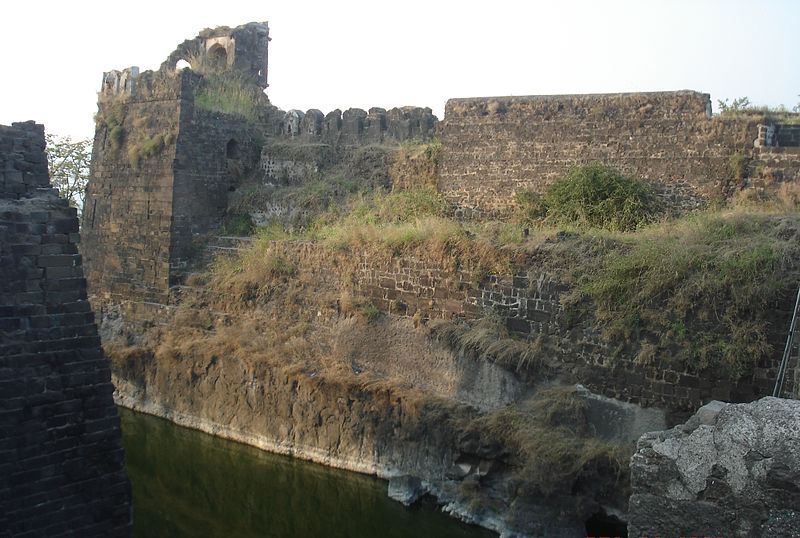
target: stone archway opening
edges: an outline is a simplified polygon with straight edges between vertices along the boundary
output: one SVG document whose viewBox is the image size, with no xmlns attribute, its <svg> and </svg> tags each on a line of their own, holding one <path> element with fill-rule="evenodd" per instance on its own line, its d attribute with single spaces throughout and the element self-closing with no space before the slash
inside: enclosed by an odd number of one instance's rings
<svg viewBox="0 0 800 538">
<path fill-rule="evenodd" d="M 215 68 L 220 69 L 227 67 L 227 52 L 224 46 L 220 44 L 215 44 L 208 50 L 207 55 L 211 63 Z"/>
<path fill-rule="evenodd" d="M 239 146 L 237 141 L 232 138 L 227 142 L 226 147 L 226 157 L 229 159 L 239 159 Z"/>
<path fill-rule="evenodd" d="M 187 68 L 191 70 L 191 65 L 187 60 L 183 59 L 180 59 L 176 62 L 175 67 L 175 71 L 179 71 L 184 69 Z"/>
</svg>

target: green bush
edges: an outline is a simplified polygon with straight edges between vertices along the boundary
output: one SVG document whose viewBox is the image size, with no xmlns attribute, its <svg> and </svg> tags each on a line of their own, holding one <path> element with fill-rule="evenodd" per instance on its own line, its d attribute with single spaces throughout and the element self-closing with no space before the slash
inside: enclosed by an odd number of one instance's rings
<svg viewBox="0 0 800 538">
<path fill-rule="evenodd" d="M 742 180 L 748 177 L 749 158 L 742 152 L 740 151 L 731 155 L 729 162 L 729 169 L 731 174 L 734 179 Z"/>
<path fill-rule="evenodd" d="M 357 312 L 363 319 L 369 323 L 376 321 L 380 315 L 380 310 L 371 302 L 365 302 L 357 306 Z"/>
<path fill-rule="evenodd" d="M 255 231 L 255 225 L 250 215 L 246 213 L 236 213 L 234 214 L 230 214 L 225 217 L 220 233 L 224 235 L 237 236 L 249 236 Z"/>
<path fill-rule="evenodd" d="M 552 184 L 541 199 L 531 194 L 518 194 L 517 199 L 528 213 L 524 217 L 531 219 L 544 215 L 544 221 L 550 224 L 571 226 L 601 228 L 616 231 L 629 231 L 634 230 L 654 220 L 659 211 L 659 203 L 653 191 L 644 181 L 629 177 L 610 167 L 600 164 L 592 164 L 574 168 L 563 178 Z"/>
<path fill-rule="evenodd" d="M 121 147 L 124 133 L 123 129 L 119 124 L 110 129 L 109 135 L 112 149 L 116 151 Z"/>
</svg>

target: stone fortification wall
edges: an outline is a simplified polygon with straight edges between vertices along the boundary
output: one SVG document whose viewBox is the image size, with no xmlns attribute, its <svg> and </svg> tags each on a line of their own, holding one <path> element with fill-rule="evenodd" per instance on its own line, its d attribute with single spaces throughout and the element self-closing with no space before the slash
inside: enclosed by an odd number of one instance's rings
<svg viewBox="0 0 800 538">
<path fill-rule="evenodd" d="M 0 536 L 127 536 L 130 530 L 130 488 L 124 471 L 119 420 L 113 401 L 109 365 L 101 350 L 93 313 L 86 299 L 86 286 L 77 245 L 79 239 L 76 213 L 49 185 L 43 127 L 29 122 L 0 127 L 0 331 L 0 531 Z"/>
<path fill-rule="evenodd" d="M 575 381 L 585 385 L 595 392 L 624 401 L 681 410 L 693 410 L 712 398 L 730 401 L 748 401 L 771 392 L 777 370 L 777 357 L 773 364 L 760 365 L 749 378 L 736 383 L 724 378 L 716 379 L 713 373 L 678 367 L 659 359 L 648 365 L 637 364 L 633 356 L 620 355 L 602 338 L 598 329 L 582 324 L 575 326 L 567 321 L 561 299 L 570 289 L 555 273 L 536 270 L 534 264 L 525 264 L 531 269 L 520 275 L 481 275 L 479 267 L 462 267 L 456 270 L 446 266 L 418 259 L 397 259 L 382 264 L 363 257 L 355 280 L 358 289 L 383 311 L 402 316 L 413 316 L 419 312 L 422 317 L 446 319 L 458 318 L 473 319 L 491 312 L 501 317 L 509 331 L 523 338 L 534 340 L 542 336 L 555 345 L 555 349 L 545 351 L 556 356 Z"/>
<path fill-rule="evenodd" d="M 316 109 L 311 109 L 306 112 L 291 110 L 286 112 L 280 126 L 280 133 L 283 138 L 296 139 L 308 142 L 319 142 L 335 145 L 339 144 L 350 145 L 375 144 L 385 142 L 400 142 L 408 140 L 428 140 L 435 136 L 438 124 L 438 119 L 429 108 L 406 106 L 388 110 L 376 107 L 370 108 L 368 112 L 357 108 L 350 108 L 343 112 L 337 108 L 326 115 Z"/>
<path fill-rule="evenodd" d="M 751 157 L 759 133 L 758 124 L 765 121 L 762 116 L 711 117 L 710 95 L 689 91 L 649 93 L 449 99 L 441 127 L 442 149 L 440 165 L 439 189 L 467 215 L 502 214 L 514 206 L 514 193 L 525 190 L 540 192 L 575 165 L 600 161 L 657 184 L 671 206 L 680 208 L 693 207 L 711 198 L 722 196 L 747 183 L 731 171 L 731 158 L 737 151 Z M 791 140 L 791 129 L 779 130 L 784 141 Z"/>
<path fill-rule="evenodd" d="M 230 196 L 240 187 L 244 178 L 250 175 L 255 168 L 259 158 L 263 138 L 257 126 L 238 116 L 209 111 L 195 105 L 193 99 L 184 99 L 181 103 L 180 119 L 173 170 L 173 192 L 170 264 L 175 281 L 179 281 L 187 261 L 196 249 L 194 242 L 197 236 L 218 228 L 228 209 Z M 271 110 L 265 96 L 265 115 Z"/>
<path fill-rule="evenodd" d="M 109 301 L 122 297 L 150 301 L 164 301 L 170 282 L 170 259 L 175 149 L 181 103 L 181 79 L 147 71 L 137 78 L 138 84 L 134 95 L 120 94 L 106 88 L 100 95 L 90 177 L 87 187 L 83 216 L 83 236 L 82 251 L 91 292 Z M 148 140 L 167 136 L 158 152 L 137 160 L 134 153 Z"/>
<path fill-rule="evenodd" d="M 371 158 L 373 163 L 382 163 L 388 169 L 388 151 L 380 147 L 396 147 L 398 143 L 413 141 L 429 141 L 436 135 L 439 121 L 429 108 L 403 107 L 387 110 L 380 108 L 371 108 L 368 112 L 361 109 L 352 108 L 342 112 L 337 109 L 325 115 L 319 110 L 311 109 L 306 112 L 291 110 L 285 113 L 278 125 L 277 135 L 263 147 L 259 165 L 263 182 L 271 184 L 293 184 L 319 177 L 320 173 L 342 165 L 348 170 L 354 170 L 353 161 L 363 157 Z M 373 155 L 355 149 L 374 147 Z"/>
<path fill-rule="evenodd" d="M 587 324 L 574 324 L 567 319 L 561 299 L 570 289 L 555 273 L 540 268 L 532 261 L 521 265 L 529 270 L 517 275 L 486 274 L 483 268 L 467 263 L 454 267 L 451 261 L 434 259 L 426 255 L 397 257 L 392 259 L 360 254 L 356 271 L 350 272 L 346 264 L 332 264 L 324 247 L 311 243 L 277 243 L 272 246 L 297 265 L 327 265 L 341 272 L 340 278 L 351 285 L 357 295 L 366 298 L 380 310 L 393 315 L 426 319 L 476 319 L 491 313 L 500 317 L 510 332 L 519 337 L 536 340 L 542 337 L 546 343 L 543 351 L 560 363 L 560 370 L 573 382 L 582 383 L 597 393 L 624 401 L 682 411 L 692 411 L 712 399 L 732 401 L 750 401 L 771 392 L 777 370 L 779 357 L 769 364 L 761 364 L 747 377 L 736 383 L 723 376 L 679 366 L 657 358 L 649 364 L 640 364 L 631 356 L 619 353 L 602 338 L 598 329 Z M 794 373 L 787 375 L 787 394 L 797 390 L 793 384 Z"/>
</svg>

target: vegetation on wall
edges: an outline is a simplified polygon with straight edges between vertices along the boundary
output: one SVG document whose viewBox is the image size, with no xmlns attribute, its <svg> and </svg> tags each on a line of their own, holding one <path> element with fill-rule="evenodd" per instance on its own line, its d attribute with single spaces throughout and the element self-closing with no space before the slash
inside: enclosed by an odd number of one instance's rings
<svg viewBox="0 0 800 538">
<path fill-rule="evenodd" d="M 638 233 L 614 237 L 588 235 L 574 241 L 590 245 L 575 250 L 589 253 L 572 271 L 577 283 L 571 302 L 577 305 L 583 298 L 590 301 L 583 304 L 604 327 L 608 341 L 617 345 L 636 342 L 640 361 L 648 362 L 661 357 L 675 364 L 681 364 L 695 371 L 711 370 L 734 379 L 746 374 L 761 360 L 768 358 L 774 351 L 769 336 L 771 330 L 782 331 L 782 327 L 771 327 L 775 309 L 786 308 L 781 301 L 791 295 L 800 280 L 800 215 L 796 211 L 784 214 L 753 208 L 739 208 L 730 210 L 709 210 L 645 229 Z"/>
<path fill-rule="evenodd" d="M 150 158 L 159 154 L 167 147 L 173 143 L 175 136 L 171 133 L 158 133 L 160 134 L 147 135 L 142 139 L 135 141 L 130 141 L 127 154 L 129 162 L 134 169 L 139 168 L 141 161 Z"/>
<path fill-rule="evenodd" d="M 195 106 L 201 109 L 239 116 L 250 122 L 258 122 L 263 106 L 263 94 L 260 88 L 244 76 L 235 72 L 227 72 L 223 73 L 211 73 L 204 75 L 201 85 L 195 95 Z"/>
<path fill-rule="evenodd" d="M 627 176 L 608 166 L 597 163 L 573 168 L 566 176 L 550 185 L 542 197 L 528 191 L 519 193 L 516 199 L 522 210 L 522 220 L 528 223 L 543 223 L 547 225 L 596 228 L 602 228 L 615 231 L 629 231 L 637 229 L 654 220 L 660 212 L 659 203 L 651 187 L 643 181 Z"/>
<path fill-rule="evenodd" d="M 800 103 L 790 109 L 784 105 L 774 106 L 776 107 L 754 105 L 747 96 L 731 99 L 717 99 L 717 107 L 721 116 L 726 117 L 753 117 L 762 116 L 783 123 L 795 124 L 800 122 Z"/>
<path fill-rule="evenodd" d="M 532 341 L 514 337 L 506 327 L 502 320 L 496 315 L 490 314 L 483 318 L 471 323 L 463 321 L 433 320 L 429 325 L 432 336 L 460 353 L 471 355 L 479 359 L 492 361 L 514 370 L 532 369 L 541 370 L 545 368 L 544 358 L 542 354 L 542 339 Z"/>
<path fill-rule="evenodd" d="M 106 130 L 110 146 L 113 151 L 118 151 L 121 147 L 123 143 L 125 134 L 123 123 L 125 116 L 124 101 L 120 98 L 111 99 L 107 98 L 100 101 L 99 109 L 95 117 L 96 125 L 98 129 L 102 128 Z"/>
<path fill-rule="evenodd" d="M 515 222 L 462 222 L 451 219 L 452 209 L 436 189 L 420 188 L 387 192 L 382 188 L 337 176 L 272 189 L 269 200 L 304 209 L 303 217 L 289 222 L 276 220 L 255 231 L 263 240 L 304 240 L 318 242 L 335 250 L 379 256 L 396 256 L 421 251 L 450 261 L 454 267 L 474 267 L 476 286 L 488 274 L 509 274 L 532 258 L 538 260 L 537 270 L 551 270 L 573 283 L 573 292 L 565 299 L 564 326 L 581 323 L 600 328 L 617 353 L 647 364 L 666 360 L 672 365 L 697 371 L 712 370 L 734 379 L 747 374 L 757 362 L 772 354 L 774 310 L 798 280 L 798 214 L 791 194 L 754 204 L 713 208 L 676 218 L 667 218 L 650 186 L 604 165 L 596 164 L 575 168 L 539 198 L 529 193 L 520 193 L 521 218 Z M 434 323 L 433 334 L 454 349 L 516 368 L 540 365 L 542 350 L 553 348 L 545 336 L 532 343 L 519 341 L 491 316 L 476 323 Z M 731 157 L 731 175 L 747 174 L 747 159 Z"/>
</svg>

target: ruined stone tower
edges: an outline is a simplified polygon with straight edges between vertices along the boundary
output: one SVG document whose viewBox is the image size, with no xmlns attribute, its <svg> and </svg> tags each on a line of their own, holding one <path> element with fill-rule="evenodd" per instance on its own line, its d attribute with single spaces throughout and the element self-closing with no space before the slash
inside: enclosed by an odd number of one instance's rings
<svg viewBox="0 0 800 538">
<path fill-rule="evenodd" d="M 193 239 L 218 225 L 226 210 L 228 193 L 236 189 L 243 171 L 256 161 L 272 109 L 263 91 L 267 84 L 268 24 L 250 23 L 232 29 L 227 27 L 203 30 L 198 36 L 179 45 L 157 71 L 140 72 L 136 67 L 105 73 L 100 91 L 90 179 L 88 183 L 83 224 L 83 248 L 87 277 L 96 307 L 109 302 L 166 303 L 169 287 L 180 280 L 181 272 L 193 248 Z M 181 69 L 184 60 L 192 69 Z"/>
</svg>

